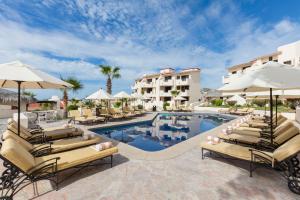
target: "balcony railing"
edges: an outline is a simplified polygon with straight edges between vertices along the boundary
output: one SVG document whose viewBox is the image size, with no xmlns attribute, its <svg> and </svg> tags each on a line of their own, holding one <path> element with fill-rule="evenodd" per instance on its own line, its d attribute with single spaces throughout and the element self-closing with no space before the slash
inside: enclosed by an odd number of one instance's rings
<svg viewBox="0 0 300 200">
<path fill-rule="evenodd" d="M 160 96 L 172 96 L 170 91 L 166 92 L 162 91 L 160 91 Z"/>
<path fill-rule="evenodd" d="M 182 80 L 180 79 L 178 80 L 176 80 L 176 85 L 189 85 L 190 82 L 189 79 Z"/>
<path fill-rule="evenodd" d="M 183 96 L 189 96 L 189 90 L 185 90 L 184 92 L 180 91 L 180 95 Z"/>
<path fill-rule="evenodd" d="M 172 86 L 173 84 L 173 80 L 172 79 L 170 80 L 164 81 L 166 80 L 164 80 L 160 82 L 160 85 L 165 86 Z"/>
</svg>

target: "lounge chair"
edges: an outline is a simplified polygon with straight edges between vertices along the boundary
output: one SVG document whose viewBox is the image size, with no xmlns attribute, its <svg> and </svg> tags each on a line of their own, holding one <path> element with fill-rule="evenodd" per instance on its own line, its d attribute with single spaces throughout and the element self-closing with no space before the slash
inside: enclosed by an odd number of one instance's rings
<svg viewBox="0 0 300 200">
<path fill-rule="evenodd" d="M 81 171 L 83 168 L 88 167 L 95 166 L 95 161 L 105 158 L 110 157 L 111 161 L 110 164 L 112 168 L 113 155 L 118 152 L 117 147 L 111 147 L 107 149 L 99 151 L 94 146 L 90 146 L 68 151 L 39 157 L 35 157 L 25 148 L 14 140 L 10 138 L 2 143 L 0 156 L 3 160 L 8 169 L 2 174 L 1 181 L 1 191 L 2 189 L 1 198 L 4 199 L 12 199 L 16 193 L 26 186 L 33 183 L 35 188 L 36 182 L 42 180 L 51 180 L 55 185 L 57 191 L 60 182 L 59 181 L 59 173 L 71 169 L 77 168 L 76 172 Z"/>
<path fill-rule="evenodd" d="M 249 109 L 251 108 L 240 108 L 242 109 L 238 109 L 234 111 L 230 111 L 230 114 L 239 115 L 245 115 L 249 113 Z"/>
<path fill-rule="evenodd" d="M 94 121 L 94 119 L 90 118 L 89 118 L 86 116 L 81 116 L 80 112 L 77 110 L 70 110 L 68 113 L 68 117 L 72 118 L 75 121 L 73 122 L 77 122 L 81 124 L 86 124 L 93 123 Z"/>
<path fill-rule="evenodd" d="M 93 115 L 92 110 L 90 109 L 84 109 L 82 110 L 84 117 L 85 115 L 87 119 L 92 119 L 94 123 L 95 122 L 105 122 L 108 120 L 104 117 L 100 116 L 100 117 Z"/>
<path fill-rule="evenodd" d="M 125 117 L 125 115 L 123 113 L 119 112 L 112 108 L 108 108 L 108 111 L 111 116 L 112 119 L 124 119 Z"/>
<path fill-rule="evenodd" d="M 123 113 L 125 117 L 135 117 L 137 115 L 134 110 L 132 110 L 128 107 L 127 106 L 123 108 L 122 115 Z"/>
<path fill-rule="evenodd" d="M 21 125 L 20 126 L 20 137 L 31 143 L 41 143 L 54 140 L 66 138 L 81 136 L 83 135 L 83 131 L 80 128 L 76 127 L 71 127 L 49 130 L 51 129 L 46 129 L 41 132 L 32 132 Z M 7 125 L 7 129 L 14 133 L 18 135 L 18 131 L 17 124 L 14 120 L 10 120 Z"/>
<path fill-rule="evenodd" d="M 218 113 L 225 114 L 229 113 L 230 112 L 230 108 L 222 108 L 218 110 Z"/>
<path fill-rule="evenodd" d="M 279 147 L 273 152 L 262 151 L 247 147 L 229 143 L 222 142 L 215 144 L 209 144 L 208 142 L 204 142 L 201 144 L 202 154 L 202 159 L 204 159 L 204 151 L 208 151 L 238 159 L 248 161 L 249 165 L 250 177 L 252 177 L 252 174 L 255 169 L 254 165 L 258 164 L 264 166 L 270 167 L 274 169 L 279 169 L 283 172 L 283 176 L 285 177 L 288 182 L 288 186 L 292 192 L 300 194 L 300 183 L 299 176 L 300 178 L 299 169 L 299 161 L 297 155 L 300 151 L 300 135 L 297 135 Z"/>
<path fill-rule="evenodd" d="M 3 140 L 5 140 L 11 138 L 13 139 L 25 148 L 32 154 L 35 156 L 38 156 L 50 154 L 57 153 L 87 146 L 102 142 L 99 136 L 95 135 L 88 135 L 77 137 L 67 139 L 63 139 L 50 142 L 51 143 L 36 144 L 32 144 L 28 142 L 19 136 L 15 134 L 8 130 L 6 130 L 3 134 Z"/>
<path fill-rule="evenodd" d="M 271 125 L 270 124 L 269 122 L 255 121 L 251 120 L 242 124 L 240 124 L 240 127 L 247 127 L 262 128 L 267 128 Z M 278 118 L 277 122 L 277 126 L 279 125 L 286 121 L 287 119 L 286 117 L 282 116 L 279 118 Z M 274 119 L 273 121 L 273 127 L 275 127 L 276 126 L 276 122 Z"/>
<path fill-rule="evenodd" d="M 243 135 L 246 135 L 258 137 L 265 137 L 269 135 L 270 135 L 270 130 L 268 129 L 253 128 L 249 127 L 239 127 L 235 129 L 233 129 L 231 133 Z M 274 127 L 273 134 L 273 136 L 276 136 L 276 133 L 285 127 L 287 126 L 285 125 L 293 126 L 293 124 L 290 120 L 286 120 L 286 121 L 279 125 L 280 126 Z"/>
<path fill-rule="evenodd" d="M 218 137 L 228 142 L 239 143 L 252 146 L 255 148 L 273 150 L 283 144 L 290 139 L 299 133 L 299 129 L 297 127 L 296 128 L 292 122 L 288 122 L 290 123 L 287 123 L 275 132 L 274 133 L 273 137 L 274 137 L 273 141 L 273 145 L 270 140 L 271 136 L 267 134 L 263 134 L 264 138 L 260 137 L 246 135 L 234 134 L 224 135 L 226 134 L 219 134 Z"/>
</svg>

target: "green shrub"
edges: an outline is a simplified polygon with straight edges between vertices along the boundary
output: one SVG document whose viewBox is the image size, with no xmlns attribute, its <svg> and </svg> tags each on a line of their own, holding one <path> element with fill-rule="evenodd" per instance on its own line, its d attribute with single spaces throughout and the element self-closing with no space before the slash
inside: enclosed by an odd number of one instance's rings
<svg viewBox="0 0 300 200">
<path fill-rule="evenodd" d="M 223 100 L 221 99 L 215 99 L 211 101 L 212 105 L 217 107 L 222 106 L 223 102 Z"/>
<path fill-rule="evenodd" d="M 122 103 L 123 102 L 117 101 L 119 102 L 115 102 L 114 105 L 115 108 L 120 108 Z"/>
<path fill-rule="evenodd" d="M 236 104 L 236 102 L 234 101 L 228 101 L 227 104 L 232 107 L 233 106 L 237 105 Z"/>
<path fill-rule="evenodd" d="M 84 102 L 83 105 L 85 107 L 90 109 L 95 107 L 95 103 L 91 100 L 88 100 Z"/>
<path fill-rule="evenodd" d="M 70 104 L 72 105 L 69 105 L 67 109 L 68 111 L 73 110 L 78 110 L 78 106 L 76 105 Z"/>
<path fill-rule="evenodd" d="M 298 105 L 300 105 L 300 100 L 293 99 L 289 99 L 288 101 L 287 99 L 287 103 L 288 107 L 294 110 L 295 110 Z"/>
<path fill-rule="evenodd" d="M 141 104 L 137 105 L 137 107 L 140 111 L 141 110 L 143 109 L 143 105 L 139 105 Z"/>
<path fill-rule="evenodd" d="M 164 102 L 163 105 L 163 110 L 166 111 L 167 110 L 167 106 L 171 106 L 170 105 L 168 102 Z"/>
<path fill-rule="evenodd" d="M 253 101 L 252 99 L 252 104 L 257 106 L 260 107 L 264 107 L 266 103 L 266 101 L 261 99 L 254 99 Z"/>
</svg>

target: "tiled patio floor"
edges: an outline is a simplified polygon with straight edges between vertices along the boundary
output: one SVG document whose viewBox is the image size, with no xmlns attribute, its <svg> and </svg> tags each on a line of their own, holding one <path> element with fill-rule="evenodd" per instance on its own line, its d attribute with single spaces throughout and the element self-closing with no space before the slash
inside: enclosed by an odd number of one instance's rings
<svg viewBox="0 0 300 200">
<path fill-rule="evenodd" d="M 38 183 L 38 187 L 40 196 L 35 199 L 50 199 L 57 200 L 64 199 L 77 200 L 82 199 L 86 200 L 90 199 L 117 200 L 137 200 L 146 199 L 161 200 L 186 199 L 225 200 L 229 199 L 238 200 L 293 200 L 300 199 L 300 196 L 296 195 L 289 191 L 286 182 L 277 171 L 261 168 L 254 172 L 254 177 L 250 179 L 248 169 L 248 163 L 242 161 L 218 159 L 209 156 L 202 160 L 201 157 L 201 150 L 198 145 L 189 150 L 175 157 L 163 160 L 145 160 L 122 156 L 122 152 L 115 156 L 113 169 L 106 165 L 100 165 L 96 167 L 86 169 L 62 184 L 58 191 L 53 191 L 51 184 L 47 181 L 42 181 Z M 29 199 L 33 197 L 33 190 L 31 185 L 20 192 L 15 199 Z M 65 177 L 66 173 L 60 176 Z"/>
</svg>

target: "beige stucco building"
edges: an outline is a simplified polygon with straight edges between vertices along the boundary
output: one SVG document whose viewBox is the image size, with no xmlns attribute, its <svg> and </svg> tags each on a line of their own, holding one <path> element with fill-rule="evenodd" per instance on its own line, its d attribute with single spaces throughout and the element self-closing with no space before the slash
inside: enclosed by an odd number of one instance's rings
<svg viewBox="0 0 300 200">
<path fill-rule="evenodd" d="M 258 57 L 250 61 L 233 66 L 228 68 L 228 74 L 225 76 L 223 76 L 223 84 L 227 84 L 233 81 L 241 75 L 245 73 L 247 73 L 247 71 L 252 70 L 259 67 L 263 64 L 269 61 L 279 62 L 279 63 L 291 65 L 293 67 L 299 67 L 300 69 L 300 40 L 289 44 L 279 46 L 275 52 Z M 300 90 L 287 90 L 283 93 L 285 94 L 294 95 L 300 95 Z M 225 96 L 233 94 L 237 94 L 235 93 L 223 93 L 224 97 Z M 262 95 L 265 93 L 257 93 Z M 282 91 L 277 93 L 279 94 L 283 92 Z"/>
<path fill-rule="evenodd" d="M 158 109 L 162 109 L 163 103 L 167 102 L 171 103 L 174 102 L 174 98 L 171 93 L 171 91 L 175 90 L 179 91 L 179 96 L 184 97 L 185 101 L 183 100 L 179 103 L 188 105 L 191 103 L 198 102 L 200 97 L 200 68 L 189 68 L 179 71 L 177 71 L 171 68 L 166 68 L 155 74 L 144 75 L 144 76 L 135 80 L 134 86 L 132 88 L 134 94 L 143 95 L 143 97 L 149 99 L 147 105 L 148 106 L 157 106 Z"/>
</svg>

